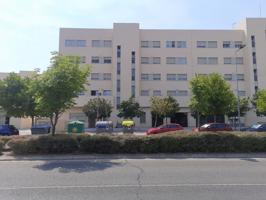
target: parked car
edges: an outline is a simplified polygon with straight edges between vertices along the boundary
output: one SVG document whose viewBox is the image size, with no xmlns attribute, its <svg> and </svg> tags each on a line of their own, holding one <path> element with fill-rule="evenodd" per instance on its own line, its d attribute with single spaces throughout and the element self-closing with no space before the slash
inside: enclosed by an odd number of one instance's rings
<svg viewBox="0 0 266 200">
<path fill-rule="evenodd" d="M 11 125 L 10 125 L 4 124 L 6 125 L 0 125 L 0 135 L 5 136 L 15 135 L 19 135 L 19 131 L 15 126 Z"/>
<path fill-rule="evenodd" d="M 257 132 L 266 132 L 266 123 L 262 123 L 258 124 L 255 124 L 247 128 L 240 129 L 242 130 L 240 131 L 244 131 Z"/>
<path fill-rule="evenodd" d="M 196 132 L 201 131 L 233 131 L 232 127 L 228 124 L 224 123 L 209 123 L 205 124 L 198 128 L 194 128 L 193 131 L 198 131 Z"/>
<path fill-rule="evenodd" d="M 174 131 L 183 130 L 183 127 L 181 125 L 172 123 L 171 124 L 167 124 L 159 126 L 159 127 L 147 129 L 149 130 L 146 132 L 147 135 L 156 134 L 167 132 Z"/>
<path fill-rule="evenodd" d="M 111 121 L 98 121 L 95 126 L 96 128 L 96 133 L 106 132 L 111 133 L 113 132 L 113 122 Z"/>
</svg>

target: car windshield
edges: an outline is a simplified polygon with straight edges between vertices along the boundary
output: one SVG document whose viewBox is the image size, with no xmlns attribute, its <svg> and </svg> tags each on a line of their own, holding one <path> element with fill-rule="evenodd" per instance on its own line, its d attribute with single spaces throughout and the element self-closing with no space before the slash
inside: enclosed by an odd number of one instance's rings
<svg viewBox="0 0 266 200">
<path fill-rule="evenodd" d="M 209 127 L 209 124 L 205 124 L 200 127 L 205 128 Z"/>
<path fill-rule="evenodd" d="M 252 125 L 251 128 L 255 129 L 259 128 L 262 124 L 254 124 L 256 125 Z"/>
</svg>

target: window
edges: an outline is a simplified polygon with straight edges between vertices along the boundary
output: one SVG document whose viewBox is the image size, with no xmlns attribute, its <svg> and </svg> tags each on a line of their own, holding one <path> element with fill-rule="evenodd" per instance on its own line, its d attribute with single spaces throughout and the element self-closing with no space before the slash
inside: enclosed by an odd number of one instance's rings
<svg viewBox="0 0 266 200">
<path fill-rule="evenodd" d="M 186 42 L 187 41 L 177 41 L 177 48 L 186 48 L 187 47 Z"/>
<path fill-rule="evenodd" d="M 121 90 L 120 85 L 120 80 L 117 80 L 117 92 L 120 92 L 120 88 Z"/>
<path fill-rule="evenodd" d="M 198 57 L 197 59 L 197 63 L 200 64 L 207 64 L 207 58 L 205 57 Z"/>
<path fill-rule="evenodd" d="M 100 63 L 100 58 L 98 57 L 92 57 L 91 63 L 98 64 L 96 63 Z"/>
<path fill-rule="evenodd" d="M 111 73 L 104 73 L 103 76 L 103 80 L 111 80 Z"/>
<path fill-rule="evenodd" d="M 176 61 L 175 57 L 167 57 L 166 60 L 166 64 L 175 64 L 176 62 Z"/>
<path fill-rule="evenodd" d="M 148 48 L 149 46 L 149 41 L 141 41 L 141 47 L 144 48 Z"/>
<path fill-rule="evenodd" d="M 65 40 L 65 46 L 68 47 L 86 47 L 86 40 Z"/>
<path fill-rule="evenodd" d="M 161 80 L 161 74 L 153 74 L 153 80 Z"/>
<path fill-rule="evenodd" d="M 187 79 L 187 74 L 177 74 L 177 80 L 182 81 L 186 81 Z"/>
<path fill-rule="evenodd" d="M 236 64 L 243 64 L 243 57 L 236 57 L 236 61 L 235 59 Z"/>
<path fill-rule="evenodd" d="M 92 47 L 101 47 L 101 41 L 99 40 L 92 40 Z"/>
<path fill-rule="evenodd" d="M 112 94 L 111 90 L 103 90 L 103 96 L 111 96 Z"/>
<path fill-rule="evenodd" d="M 167 90 L 167 96 L 176 96 L 176 90 Z"/>
<path fill-rule="evenodd" d="M 224 74 L 224 79 L 228 81 L 232 81 L 232 74 Z"/>
<path fill-rule="evenodd" d="M 134 64 L 135 64 L 135 51 L 132 51 L 131 54 L 131 63 Z"/>
<path fill-rule="evenodd" d="M 167 80 L 176 80 L 176 74 L 167 74 Z"/>
<path fill-rule="evenodd" d="M 176 63 L 179 64 L 187 64 L 187 58 L 185 57 L 177 57 L 176 59 Z"/>
<path fill-rule="evenodd" d="M 112 47 L 112 41 L 110 40 L 104 40 L 104 47 Z"/>
<path fill-rule="evenodd" d="M 141 90 L 141 94 L 139 95 L 144 96 L 149 96 L 149 90 Z"/>
<path fill-rule="evenodd" d="M 218 64 L 218 58 L 216 57 L 209 57 L 208 60 L 208 64 Z"/>
<path fill-rule="evenodd" d="M 131 80 L 134 81 L 135 81 L 135 68 L 132 68 L 131 71 Z"/>
<path fill-rule="evenodd" d="M 135 85 L 131 85 L 131 96 L 134 97 L 135 97 Z"/>
<path fill-rule="evenodd" d="M 161 96 L 161 91 L 159 90 L 153 90 L 153 96 Z"/>
<path fill-rule="evenodd" d="M 141 80 L 149 80 L 149 74 L 141 74 Z"/>
<path fill-rule="evenodd" d="M 208 48 L 217 48 L 217 41 L 208 41 Z"/>
<path fill-rule="evenodd" d="M 242 90 L 238 91 L 238 95 L 241 96 L 246 96 L 246 92 L 244 91 L 240 91 Z"/>
<path fill-rule="evenodd" d="M 65 46 L 68 47 L 75 47 L 76 45 L 76 40 L 65 40 Z"/>
<path fill-rule="evenodd" d="M 242 81 L 244 81 L 244 74 L 237 74 L 237 80 Z"/>
<path fill-rule="evenodd" d="M 254 81 L 258 81 L 257 70 L 258 69 L 255 69 L 253 70 L 254 74 Z"/>
<path fill-rule="evenodd" d="M 186 90 L 179 90 L 177 94 L 179 95 L 177 96 L 187 96 L 188 95 L 188 91 Z"/>
<path fill-rule="evenodd" d="M 232 58 L 230 57 L 224 57 L 224 64 L 232 64 Z"/>
<path fill-rule="evenodd" d="M 85 94 L 85 92 L 79 92 L 78 95 L 80 96 L 84 96 Z"/>
<path fill-rule="evenodd" d="M 152 41 L 152 47 L 155 48 L 160 48 L 160 41 Z"/>
<path fill-rule="evenodd" d="M 166 41 L 166 48 L 175 48 L 175 41 Z"/>
<path fill-rule="evenodd" d="M 98 73 L 91 73 L 91 80 L 99 80 L 100 78 L 100 74 Z"/>
<path fill-rule="evenodd" d="M 141 64 L 149 64 L 149 57 L 141 57 Z"/>
<path fill-rule="evenodd" d="M 255 36 L 253 34 L 251 37 L 251 43 L 253 48 L 255 48 Z"/>
<path fill-rule="evenodd" d="M 80 59 L 80 63 L 86 63 L 86 56 L 81 56 Z"/>
<path fill-rule="evenodd" d="M 206 45 L 206 41 L 197 41 L 197 48 L 206 48 L 207 46 Z"/>
<path fill-rule="evenodd" d="M 121 71 L 121 63 L 117 63 L 117 75 L 120 75 Z"/>
<path fill-rule="evenodd" d="M 153 57 L 152 59 L 152 63 L 155 64 L 160 64 L 161 62 L 161 61 L 160 57 Z"/>
<path fill-rule="evenodd" d="M 140 124 L 145 124 L 146 122 L 146 112 L 142 112 L 144 113 L 140 116 Z"/>
<path fill-rule="evenodd" d="M 223 41 L 223 48 L 230 48 L 231 46 L 231 42 L 229 41 Z"/>
<path fill-rule="evenodd" d="M 253 64 L 256 64 L 256 52 L 252 52 L 252 58 Z"/>
<path fill-rule="evenodd" d="M 235 48 L 241 48 L 242 46 L 242 41 L 235 41 L 234 44 Z"/>
<path fill-rule="evenodd" d="M 121 46 L 119 44 L 117 47 L 117 58 L 120 58 L 121 56 Z"/>
<path fill-rule="evenodd" d="M 99 93 L 98 90 L 91 90 L 91 96 L 98 96 Z"/>
<path fill-rule="evenodd" d="M 104 64 L 108 64 L 112 63 L 112 61 L 111 57 L 104 57 Z"/>
</svg>

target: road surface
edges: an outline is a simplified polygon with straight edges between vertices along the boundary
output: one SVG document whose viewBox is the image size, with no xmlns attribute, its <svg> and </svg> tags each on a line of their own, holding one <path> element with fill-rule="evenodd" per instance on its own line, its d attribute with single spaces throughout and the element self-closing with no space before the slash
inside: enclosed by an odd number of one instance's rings
<svg viewBox="0 0 266 200">
<path fill-rule="evenodd" d="M 164 159 L 107 159 L 69 160 L 48 160 L 0 161 L 0 199 L 7 200 L 83 200 L 87 199 L 108 200 L 171 200 L 175 199 L 182 200 L 229 200 L 233 199 L 250 200 L 266 200 L 266 158 L 218 158 Z"/>
</svg>

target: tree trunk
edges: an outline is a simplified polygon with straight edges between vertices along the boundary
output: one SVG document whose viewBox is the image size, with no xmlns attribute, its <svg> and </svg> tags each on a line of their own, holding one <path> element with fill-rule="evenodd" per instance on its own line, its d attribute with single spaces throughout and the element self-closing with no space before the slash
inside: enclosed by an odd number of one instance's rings
<svg viewBox="0 0 266 200">
<path fill-rule="evenodd" d="M 155 122 L 154 127 L 157 127 L 157 119 L 158 115 L 156 113 L 155 118 Z"/>
<path fill-rule="evenodd" d="M 33 127 L 35 123 L 34 122 L 34 116 L 31 116 L 31 126 Z"/>
<path fill-rule="evenodd" d="M 216 114 L 214 114 L 214 121 L 216 124 Z"/>
<path fill-rule="evenodd" d="M 9 126 L 10 121 L 10 117 L 8 116 L 6 116 L 5 119 L 5 124 L 8 124 Z"/>
<path fill-rule="evenodd" d="M 52 127 L 52 134 L 54 137 L 55 133 L 56 127 L 58 119 L 59 114 L 57 113 L 56 112 L 54 118 L 53 116 L 50 118 Z"/>
</svg>

